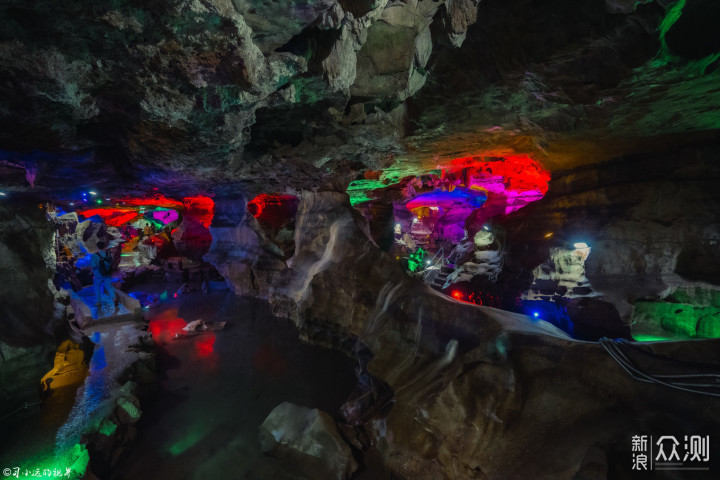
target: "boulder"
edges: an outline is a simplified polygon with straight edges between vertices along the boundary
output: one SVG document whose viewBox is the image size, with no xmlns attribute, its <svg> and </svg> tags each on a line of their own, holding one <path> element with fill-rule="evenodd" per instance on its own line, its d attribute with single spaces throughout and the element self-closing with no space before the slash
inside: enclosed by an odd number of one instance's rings
<svg viewBox="0 0 720 480">
<path fill-rule="evenodd" d="M 347 479 L 357 470 L 358 465 L 349 446 L 341 436 L 331 416 L 322 411 L 284 402 L 272 410 L 260 427 L 260 440 L 263 453 L 285 460 L 293 469 L 309 479 Z"/>
</svg>

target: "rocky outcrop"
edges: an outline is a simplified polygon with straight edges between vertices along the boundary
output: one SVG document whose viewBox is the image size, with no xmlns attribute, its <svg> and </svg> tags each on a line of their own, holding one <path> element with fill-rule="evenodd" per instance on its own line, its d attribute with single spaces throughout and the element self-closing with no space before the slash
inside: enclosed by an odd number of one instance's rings
<svg viewBox="0 0 720 480">
<path fill-rule="evenodd" d="M 54 299 L 48 287 L 48 281 L 52 279 L 55 267 L 54 232 L 43 211 L 35 206 L 3 202 L 0 206 L 0 256 L 4 259 L 0 263 L 0 276 L 3 280 L 0 289 L 0 340 L 13 345 L 31 345 L 42 342 L 54 335 L 54 330 L 58 326 L 51 323 L 54 312 Z"/>
<path fill-rule="evenodd" d="M 639 300 L 658 301 L 670 295 L 675 289 L 704 284 L 711 289 L 717 289 L 715 275 L 718 263 L 713 249 L 715 232 L 718 228 L 716 210 L 720 201 L 714 186 L 718 173 L 712 165 L 718 154 L 717 140 L 709 140 L 654 154 L 636 155 L 618 159 L 599 168 L 587 167 L 555 177 L 545 198 L 513 214 L 501 222 L 507 229 L 509 243 L 506 268 L 498 280 L 503 288 L 517 288 L 529 279 L 528 273 L 550 257 L 554 248 L 564 248 L 571 252 L 576 241 L 589 244 L 589 255 L 584 263 L 585 274 L 589 283 L 583 294 L 601 295 L 605 301 L 614 305 L 624 323 L 630 323 L 634 303 Z M 550 287 L 550 293 L 565 295 L 573 292 L 556 285 Z M 520 254 L 532 250 L 533 255 Z"/>
<path fill-rule="evenodd" d="M 263 453 L 283 460 L 288 463 L 292 470 L 310 479 L 349 479 L 358 467 L 350 448 L 343 439 L 330 415 L 317 409 L 311 409 L 286 402 L 274 408 L 260 427 L 259 435 Z"/>
<path fill-rule="evenodd" d="M 0 16 L 9 27 L 0 38 L 0 66 L 9 82 L 3 84 L 2 143 L 13 151 L 13 163 L 39 147 L 49 151 L 90 149 L 94 158 L 128 177 L 140 169 L 174 171 L 196 178 L 225 177 L 227 173 L 253 173 L 258 150 L 273 152 L 273 162 L 279 171 L 285 148 L 304 140 L 319 158 L 341 164 L 350 156 L 362 164 L 388 160 L 386 152 L 368 152 L 366 134 L 375 122 L 342 113 L 353 104 L 363 107 L 368 114 L 386 114 L 424 85 L 432 43 L 429 27 L 441 2 L 426 0 L 407 2 L 388 1 L 356 3 L 333 0 L 300 3 L 203 1 L 161 1 L 145 7 L 126 0 L 102 7 L 84 1 L 67 8 L 46 1 L 29 4 L 15 0 L 0 7 Z M 293 123 L 293 134 L 265 142 L 265 119 L 279 111 Z M 452 7 L 452 35 L 460 35 L 474 20 L 477 1 Z M 52 163 L 35 162 L 33 185 L 39 168 L 38 186 L 60 173 Z M 94 176 L 81 157 L 66 156 L 76 170 Z M 298 155 L 292 157 L 316 174 L 327 175 Z M 303 112 L 310 108 L 318 113 L 311 122 Z M 343 144 L 355 145 L 340 152 L 332 147 Z M 401 150 L 396 134 L 391 148 Z M 249 154 L 242 153 L 254 137 Z M 74 26 L 84 24 L 82 35 Z"/>
<path fill-rule="evenodd" d="M 99 342 L 90 366 L 107 361 L 107 365 L 102 365 L 102 369 L 93 370 L 81 388 L 85 390 L 103 387 L 102 395 L 96 395 L 93 405 L 84 405 L 80 402 L 76 402 L 73 413 L 62 429 L 79 429 L 82 434 L 79 443 L 89 454 L 88 472 L 103 478 L 107 477 L 119 463 L 132 444 L 137 434 L 137 424 L 143 413 L 141 401 L 156 390 L 157 382 L 154 343 L 149 333 L 128 324 L 115 329 L 111 327 L 102 328 L 100 334 L 94 332 L 92 337 L 96 341 L 110 333 L 114 336 L 115 343 L 114 348 Z"/>
<path fill-rule="evenodd" d="M 374 245 L 361 219 L 349 218 L 347 201 L 333 194 L 303 195 L 298 212 L 296 239 L 296 257 L 314 260 L 292 265 L 308 274 L 306 293 L 296 305 L 295 315 L 307 340 L 340 348 L 352 354 L 366 347 L 372 356 L 366 371 L 392 392 L 392 407 L 367 406 L 368 418 L 353 409 L 353 418 L 366 418 L 362 424 L 371 445 L 395 473 L 404 478 L 510 478 L 569 479 L 587 467 L 588 459 L 601 450 L 608 457 L 609 469 L 615 468 L 616 438 L 627 438 L 638 430 L 667 427 L 667 422 L 686 425 L 715 421 L 704 414 L 705 398 L 635 382 L 597 344 L 573 341 L 545 322 L 531 322 L 525 316 L 459 303 L 433 293 L 426 286 L 407 277 L 394 260 Z M 651 347 L 654 352 L 697 361 L 712 361 L 716 344 Z M 278 289 L 271 299 L 279 308 L 288 304 Z M 678 402 L 695 405 L 680 412 L 675 407 Z M 645 411 L 662 412 L 651 418 L 641 414 Z M 606 406 L 609 398 L 615 407 L 610 414 Z M 335 231 L 342 224 L 342 235 Z M 387 401 L 385 394 L 375 397 Z"/>
<path fill-rule="evenodd" d="M 245 198 L 239 196 L 227 198 L 219 198 L 215 200 L 215 213 L 210 230 L 212 241 L 209 252 L 204 256 L 205 261 L 211 263 L 225 279 L 230 289 L 238 295 L 255 295 L 266 298 L 270 287 L 286 268 L 283 251 L 266 237 L 256 219 L 247 211 Z"/>
<path fill-rule="evenodd" d="M 11 202 L 0 204 L 0 277 L 0 353 L 0 410 L 4 415 L 26 403 L 36 403 L 40 379 L 52 366 L 52 359 L 56 344 L 64 338 L 66 331 L 63 325 L 65 306 L 56 303 L 49 288 L 55 267 L 55 254 L 53 240 L 53 231 L 42 210 L 32 205 Z"/>
</svg>

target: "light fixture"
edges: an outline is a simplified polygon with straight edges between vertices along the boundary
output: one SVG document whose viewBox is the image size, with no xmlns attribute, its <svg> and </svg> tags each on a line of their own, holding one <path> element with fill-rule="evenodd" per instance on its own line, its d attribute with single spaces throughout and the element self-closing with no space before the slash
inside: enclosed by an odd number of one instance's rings
<svg viewBox="0 0 720 480">
<path fill-rule="evenodd" d="M 98 194 L 94 191 L 89 191 L 90 195 L 93 195 L 94 196 Z"/>
<path fill-rule="evenodd" d="M 483 230 L 488 231 L 490 230 L 488 226 L 487 225 L 483 225 Z"/>
<path fill-rule="evenodd" d="M 72 206 L 74 205 L 74 202 L 69 202 L 69 205 Z"/>
<path fill-rule="evenodd" d="M 5 196 L 7 195 L 3 192 L 0 192 L 0 196 Z"/>
<path fill-rule="evenodd" d="M 584 242 L 578 242 L 573 244 L 574 248 L 579 249 L 585 249 L 589 248 L 588 244 Z"/>
<path fill-rule="evenodd" d="M 544 238 L 545 236 L 545 238 L 549 238 L 553 236 L 553 232 L 548 232 L 550 233 L 545 234 Z"/>
<path fill-rule="evenodd" d="M 98 204 L 102 204 L 102 200 L 99 199 L 95 202 Z"/>
<path fill-rule="evenodd" d="M 538 312 L 534 312 L 533 315 L 536 319 L 537 318 L 539 317 L 539 313 Z"/>
</svg>

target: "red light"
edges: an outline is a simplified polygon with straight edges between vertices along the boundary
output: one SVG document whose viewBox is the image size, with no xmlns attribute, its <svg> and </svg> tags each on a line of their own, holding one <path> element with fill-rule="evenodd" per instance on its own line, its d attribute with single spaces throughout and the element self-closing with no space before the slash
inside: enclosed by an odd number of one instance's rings
<svg viewBox="0 0 720 480">
<path fill-rule="evenodd" d="M 176 316 L 177 314 L 177 309 L 169 309 L 150 320 L 149 327 L 153 338 L 156 342 L 167 343 L 173 340 L 176 334 L 180 332 L 187 324 L 185 320 Z"/>
<path fill-rule="evenodd" d="M 276 228 L 280 228 L 295 216 L 299 202 L 298 198 L 292 195 L 286 194 L 266 194 L 264 193 L 257 196 L 247 204 L 247 211 L 261 222 Z"/>
<path fill-rule="evenodd" d="M 152 196 L 146 197 L 129 198 L 131 197 L 120 199 L 125 203 L 129 205 L 144 206 L 152 206 L 168 208 L 182 208 L 183 203 L 160 194 L 156 194 Z"/>
<path fill-rule="evenodd" d="M 214 352 L 214 345 L 216 338 L 214 333 L 210 333 L 199 338 L 195 343 L 196 351 L 199 358 L 207 358 L 211 356 Z"/>
<path fill-rule="evenodd" d="M 78 210 L 77 214 L 87 218 L 94 216 L 100 216 L 108 226 L 118 227 L 131 221 L 140 216 L 138 212 L 132 209 L 108 208 L 96 208 L 92 209 Z"/>
<path fill-rule="evenodd" d="M 214 202 L 210 197 L 199 195 L 195 195 L 197 196 L 185 197 L 183 201 L 185 208 L 183 215 L 186 218 L 194 220 L 206 227 L 209 228 L 212 222 L 215 207 Z"/>
</svg>

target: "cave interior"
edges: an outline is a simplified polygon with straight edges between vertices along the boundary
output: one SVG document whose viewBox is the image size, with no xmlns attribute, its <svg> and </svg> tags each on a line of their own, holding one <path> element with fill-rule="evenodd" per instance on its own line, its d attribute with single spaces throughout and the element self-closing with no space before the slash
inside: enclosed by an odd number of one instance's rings
<svg viewBox="0 0 720 480">
<path fill-rule="evenodd" d="M 710 0 L 176 0 L 76 2 L 6 0 L 0 4 L 0 317 L 0 465 L 6 478 L 167 479 L 544 480 L 716 479 L 720 473 L 720 51 L 720 3 Z"/>
</svg>

